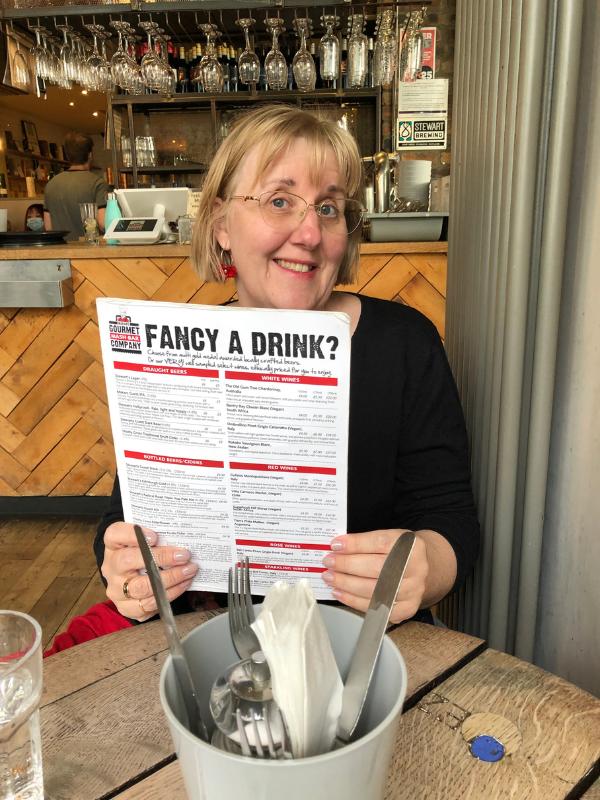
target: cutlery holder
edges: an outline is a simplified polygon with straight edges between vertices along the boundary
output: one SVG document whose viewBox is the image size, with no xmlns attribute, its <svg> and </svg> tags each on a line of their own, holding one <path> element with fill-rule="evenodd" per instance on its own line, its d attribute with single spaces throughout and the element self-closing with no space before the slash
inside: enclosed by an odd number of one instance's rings
<svg viewBox="0 0 600 800">
<path fill-rule="evenodd" d="M 182 704 L 178 692 L 170 656 L 165 662 L 160 677 L 160 697 L 182 771 L 189 800 L 238 800 L 242 797 L 259 797 L 265 800 L 305 800 L 309 797 L 319 800 L 375 800 L 383 797 L 387 773 L 405 693 L 407 680 L 404 662 L 397 648 L 389 638 L 385 637 L 358 729 L 357 739 L 347 746 L 315 757 L 282 761 L 245 758 L 216 748 L 194 737 L 182 723 Z M 210 691 L 215 678 L 238 659 L 231 643 L 227 615 L 223 614 L 192 631 L 182 643 L 198 686 L 205 719 L 210 719 L 208 708 Z M 341 674 L 345 678 L 363 618 L 338 607 L 319 605 Z"/>
</svg>

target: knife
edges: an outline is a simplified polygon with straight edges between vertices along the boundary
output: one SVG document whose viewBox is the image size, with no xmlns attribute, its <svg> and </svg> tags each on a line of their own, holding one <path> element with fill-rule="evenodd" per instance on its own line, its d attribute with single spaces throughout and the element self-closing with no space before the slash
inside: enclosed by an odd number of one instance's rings
<svg viewBox="0 0 600 800">
<path fill-rule="evenodd" d="M 388 554 L 376 583 L 370 604 L 365 616 L 351 661 L 342 696 L 342 707 L 336 734 L 336 746 L 342 746 L 350 742 L 361 714 L 384 637 L 392 607 L 415 542 L 415 534 L 410 530 L 399 537 Z"/>
<path fill-rule="evenodd" d="M 187 727 L 192 733 L 205 741 L 209 742 L 208 732 L 203 719 L 198 693 L 195 687 L 189 664 L 187 660 L 177 631 L 171 606 L 166 594 L 158 568 L 146 539 L 139 525 L 134 525 L 134 529 L 162 621 L 164 625 L 167 640 L 173 663 L 175 673 L 183 698 L 188 721 Z"/>
</svg>

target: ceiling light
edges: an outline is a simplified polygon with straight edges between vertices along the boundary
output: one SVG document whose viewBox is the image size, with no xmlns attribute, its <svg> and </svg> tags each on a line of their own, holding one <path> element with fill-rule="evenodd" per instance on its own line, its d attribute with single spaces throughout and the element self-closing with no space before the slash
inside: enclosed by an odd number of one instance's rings
<svg viewBox="0 0 600 800">
<path fill-rule="evenodd" d="M 83 89 L 81 92 L 82 95 L 87 95 L 88 93 L 86 89 Z"/>
<path fill-rule="evenodd" d="M 97 117 L 99 116 L 99 112 L 98 111 L 94 111 L 93 113 L 92 111 L 92 115 L 93 117 Z"/>
<path fill-rule="evenodd" d="M 74 101 L 70 101 L 68 105 L 72 107 L 75 105 Z"/>
</svg>

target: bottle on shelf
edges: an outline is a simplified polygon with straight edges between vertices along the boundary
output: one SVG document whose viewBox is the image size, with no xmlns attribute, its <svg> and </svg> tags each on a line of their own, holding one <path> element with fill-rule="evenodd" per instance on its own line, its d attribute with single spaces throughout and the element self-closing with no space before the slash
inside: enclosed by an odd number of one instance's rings
<svg viewBox="0 0 600 800">
<path fill-rule="evenodd" d="M 218 61 L 221 66 L 223 77 L 223 92 L 230 92 L 229 81 L 229 73 L 228 64 L 227 49 L 225 45 L 221 44 L 216 47 L 216 53 Z"/>
<path fill-rule="evenodd" d="M 340 87 L 345 90 L 348 86 L 347 79 L 347 70 L 348 46 L 347 39 L 344 37 L 342 41 L 340 59 Z"/>
<path fill-rule="evenodd" d="M 365 84 L 365 86 L 369 88 L 373 88 L 374 84 L 373 77 L 373 68 L 374 46 L 374 41 L 373 37 L 368 37 L 368 47 L 367 74 Z"/>
<path fill-rule="evenodd" d="M 314 62 L 316 71 L 316 77 L 315 88 L 318 89 L 323 87 L 323 83 L 320 72 L 320 52 L 315 41 L 316 40 L 311 40 L 310 47 L 310 52 Z"/>
<path fill-rule="evenodd" d="M 177 62 L 177 93 L 188 93 L 188 85 L 189 75 L 185 49 L 184 47 L 179 47 L 179 58 Z"/>
<path fill-rule="evenodd" d="M 229 50 L 228 63 L 229 81 L 230 92 L 237 92 L 239 88 L 239 79 L 236 55 L 234 47 L 230 45 Z"/>
</svg>

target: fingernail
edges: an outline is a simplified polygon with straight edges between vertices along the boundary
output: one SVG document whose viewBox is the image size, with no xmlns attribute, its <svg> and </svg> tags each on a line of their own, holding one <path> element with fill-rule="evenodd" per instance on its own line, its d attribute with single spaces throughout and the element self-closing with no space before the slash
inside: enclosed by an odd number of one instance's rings
<svg viewBox="0 0 600 800">
<path fill-rule="evenodd" d="M 326 571 L 321 574 L 321 576 L 324 582 L 330 585 L 333 584 L 334 578 L 334 574 L 330 571 Z"/>
<path fill-rule="evenodd" d="M 332 589 L 332 594 L 336 599 L 341 600 L 343 597 L 343 592 L 338 589 Z"/>
<path fill-rule="evenodd" d="M 330 546 L 333 551 L 342 551 L 345 547 L 345 542 L 346 536 L 334 539 L 331 543 Z"/>
<path fill-rule="evenodd" d="M 329 554 L 324 557 L 322 561 L 323 565 L 327 567 L 332 568 L 335 566 L 335 556 Z"/>
<path fill-rule="evenodd" d="M 186 549 L 176 549 L 173 554 L 173 560 L 176 562 L 182 562 L 189 561 L 191 557 L 190 551 Z"/>
<path fill-rule="evenodd" d="M 182 574 L 185 576 L 191 575 L 195 574 L 198 570 L 198 565 L 194 564 L 195 563 L 190 563 L 182 568 Z"/>
</svg>

